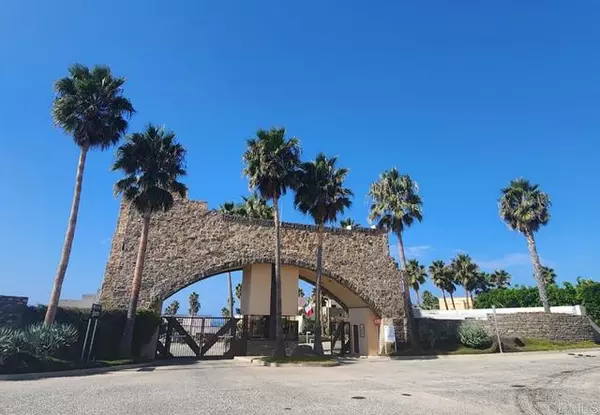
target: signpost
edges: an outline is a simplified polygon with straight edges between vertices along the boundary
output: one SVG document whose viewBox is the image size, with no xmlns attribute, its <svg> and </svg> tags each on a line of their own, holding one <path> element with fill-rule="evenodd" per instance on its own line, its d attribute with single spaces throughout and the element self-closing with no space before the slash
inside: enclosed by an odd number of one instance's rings
<svg viewBox="0 0 600 415">
<path fill-rule="evenodd" d="M 81 354 L 81 360 L 83 360 L 85 355 L 86 347 L 88 350 L 87 360 L 90 359 L 93 346 L 98 323 L 98 320 L 102 310 L 101 304 L 97 304 L 93 303 L 90 312 L 90 319 L 89 317 L 86 333 L 83 344 Z M 88 348 L 88 340 L 91 326 L 93 321 L 93 328 Z"/>
<path fill-rule="evenodd" d="M 492 307 L 494 322 L 495 328 L 498 344 L 499 350 L 502 355 L 503 352 L 502 345 L 497 322 L 496 315 L 496 310 L 494 304 Z"/>
</svg>

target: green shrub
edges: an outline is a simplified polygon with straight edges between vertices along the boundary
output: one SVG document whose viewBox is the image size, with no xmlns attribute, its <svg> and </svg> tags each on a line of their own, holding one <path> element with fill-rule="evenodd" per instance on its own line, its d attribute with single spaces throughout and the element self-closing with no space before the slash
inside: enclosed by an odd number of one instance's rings
<svg viewBox="0 0 600 415">
<path fill-rule="evenodd" d="M 99 318 L 92 354 L 92 358 L 103 360 L 112 360 L 119 357 L 118 348 L 126 318 L 126 310 L 108 310 L 103 311 Z M 69 347 L 61 348 L 58 353 L 59 358 L 70 360 L 76 360 L 80 357 L 89 318 L 89 310 L 81 309 L 72 309 L 58 308 L 55 323 L 67 323 L 77 328 L 80 334 L 78 341 Z M 142 345 L 150 340 L 160 322 L 160 316 L 150 310 L 138 309 L 136 315 L 136 319 L 132 349 L 135 357 L 139 356 Z M 27 307 L 23 317 L 23 325 L 28 325 L 43 322 L 47 307 L 39 305 Z"/>
<path fill-rule="evenodd" d="M 469 322 L 465 322 L 460 325 L 458 332 L 458 336 L 461 343 L 463 345 L 470 348 L 481 349 L 488 348 L 491 344 L 491 340 L 484 328 L 478 325 Z"/>
<path fill-rule="evenodd" d="M 596 323 L 600 325 L 600 283 L 592 282 L 594 283 L 585 283 L 578 286 L 579 290 L 578 291 L 581 299 L 581 303 L 585 308 L 588 314 Z"/>
<path fill-rule="evenodd" d="M 59 324 L 45 325 L 41 322 L 30 326 L 22 332 L 25 337 L 26 349 L 24 350 L 35 356 L 42 358 L 46 358 L 55 356 L 59 349 L 68 347 L 77 342 L 78 338 L 78 331 L 74 326 L 67 324 Z"/>
</svg>

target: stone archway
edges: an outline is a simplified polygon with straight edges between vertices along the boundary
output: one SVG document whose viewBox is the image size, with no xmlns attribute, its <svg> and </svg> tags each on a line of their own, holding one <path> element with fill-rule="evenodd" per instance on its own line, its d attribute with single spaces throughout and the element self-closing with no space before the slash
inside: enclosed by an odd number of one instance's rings
<svg viewBox="0 0 600 415">
<path fill-rule="evenodd" d="M 157 214 L 152 220 L 139 302 L 140 307 L 159 308 L 162 301 L 181 289 L 200 280 L 231 270 L 240 269 L 249 264 L 273 262 L 274 228 L 271 221 L 257 220 L 228 216 L 209 210 L 205 202 L 184 199 L 178 201 L 169 212 Z M 388 324 L 394 324 L 397 338 L 402 341 L 404 314 L 399 270 L 390 255 L 387 234 L 378 230 L 361 228 L 350 230 L 335 228 L 326 228 L 323 264 L 326 277 L 349 290 L 361 299 L 375 315 L 379 316 Z M 113 238 L 100 298 L 105 308 L 127 308 L 141 227 L 140 216 L 126 204 L 122 204 L 115 234 Z M 293 265 L 313 272 L 315 268 L 316 235 L 314 226 L 292 223 L 282 223 L 282 264 Z"/>
</svg>

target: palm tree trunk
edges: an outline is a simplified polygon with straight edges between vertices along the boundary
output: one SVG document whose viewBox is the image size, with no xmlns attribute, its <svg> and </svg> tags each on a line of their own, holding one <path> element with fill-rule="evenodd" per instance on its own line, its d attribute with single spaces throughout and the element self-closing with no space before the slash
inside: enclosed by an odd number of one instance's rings
<svg viewBox="0 0 600 415">
<path fill-rule="evenodd" d="M 231 272 L 228 272 L 228 280 L 229 300 L 229 304 L 230 318 L 234 318 L 234 305 L 233 294 L 232 279 Z"/>
<path fill-rule="evenodd" d="M 150 212 L 146 212 L 143 216 L 142 228 L 140 238 L 140 240 L 132 284 L 130 302 L 127 314 L 127 317 L 119 350 L 121 357 L 130 357 L 132 354 L 132 344 L 136 312 L 141 285 L 144 263 L 151 217 Z"/>
<path fill-rule="evenodd" d="M 275 225 L 275 289 L 276 293 L 275 308 L 275 347 L 273 357 L 285 357 L 285 340 L 283 334 L 281 322 L 282 314 L 281 283 L 281 266 L 280 251 L 281 247 L 280 240 L 280 227 L 278 203 L 278 196 L 273 196 L 273 214 Z"/>
<path fill-rule="evenodd" d="M 76 175 L 75 188 L 66 234 L 59 264 L 55 278 L 45 317 L 44 324 L 47 325 L 54 323 L 62 288 L 62 286 L 68 265 L 74 237 L 78 215 L 85 164 L 88 148 L 82 146 L 79 158 Z"/>
<path fill-rule="evenodd" d="M 453 293 L 451 292 L 449 292 L 450 298 L 451 296 L 451 301 L 453 306 L 453 310 L 456 310 L 455 302 L 453 297 Z"/>
<path fill-rule="evenodd" d="M 465 294 L 466 296 L 465 307 L 466 305 L 465 309 L 469 309 L 470 308 L 469 305 L 469 292 L 467 288 L 466 287 L 466 283 L 465 286 Z"/>
<path fill-rule="evenodd" d="M 532 232 L 526 232 L 525 234 L 527 241 L 529 252 L 533 263 L 534 273 L 538 287 L 540 299 L 546 313 L 550 313 L 551 312 L 546 290 L 546 285 L 544 281 L 542 272 L 542 268 L 536 247 L 534 236 Z"/>
<path fill-rule="evenodd" d="M 419 289 L 415 289 L 417 300 L 417 304 L 420 308 L 421 304 L 421 301 L 419 291 Z"/>
<path fill-rule="evenodd" d="M 407 275 L 407 263 L 403 246 L 402 233 L 398 231 L 397 235 L 399 256 L 401 260 L 401 275 L 402 281 L 401 281 L 404 298 L 404 310 L 405 314 L 404 323 L 404 335 L 405 341 L 412 345 L 410 347 L 419 348 L 418 340 L 419 338 L 413 319 L 413 315 Z"/>
<path fill-rule="evenodd" d="M 322 300 L 321 288 L 322 280 L 322 263 L 323 241 L 323 225 L 319 223 L 317 230 L 317 236 L 318 240 L 317 245 L 316 278 L 315 302 L 316 302 L 315 310 L 316 314 L 315 325 L 314 352 L 318 355 L 323 355 L 324 353 L 322 343 L 322 314 L 321 316 Z"/>
<path fill-rule="evenodd" d="M 442 292 L 445 308 L 447 310 L 449 310 L 447 301 L 445 293 L 445 292 L 442 288 L 441 292 Z"/>
<path fill-rule="evenodd" d="M 474 307 L 474 303 L 473 292 L 471 291 L 469 291 L 470 299 L 471 309 L 475 308 Z"/>
</svg>

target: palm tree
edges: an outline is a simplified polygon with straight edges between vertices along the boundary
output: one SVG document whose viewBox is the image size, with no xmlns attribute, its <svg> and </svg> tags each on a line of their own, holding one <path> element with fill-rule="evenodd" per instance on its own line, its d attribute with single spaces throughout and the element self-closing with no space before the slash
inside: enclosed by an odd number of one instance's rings
<svg viewBox="0 0 600 415">
<path fill-rule="evenodd" d="M 115 162 L 112 169 L 121 171 L 126 175 L 115 184 L 115 194 L 122 194 L 126 201 L 130 202 L 142 217 L 142 226 L 140 240 L 132 284 L 130 302 L 128 309 L 126 322 L 121 343 L 120 350 L 123 356 L 130 356 L 136 311 L 141 283 L 151 217 L 156 212 L 169 210 L 174 202 L 174 194 L 184 198 L 187 192 L 187 187 L 178 181 L 179 177 L 185 175 L 185 149 L 175 139 L 175 134 L 149 124 L 144 132 L 132 134 L 126 137 L 126 142 L 118 149 Z"/>
<path fill-rule="evenodd" d="M 305 294 L 302 288 L 298 288 L 298 298 L 304 298 Z"/>
<path fill-rule="evenodd" d="M 405 332 L 405 339 L 410 342 L 410 339 L 418 339 L 418 334 L 412 319 L 412 309 L 406 272 L 407 266 L 402 236 L 404 230 L 412 225 L 416 221 L 422 221 L 422 201 L 418 193 L 418 185 L 407 175 L 400 175 L 397 169 L 393 168 L 382 173 L 379 179 L 370 186 L 369 195 L 372 201 L 369 217 L 370 222 L 376 221 L 379 228 L 395 234 L 398 241 L 398 248 L 401 265 L 402 284 L 404 292 Z M 418 342 L 414 341 L 413 345 L 418 347 Z"/>
<path fill-rule="evenodd" d="M 165 314 L 170 315 L 176 315 L 180 307 L 180 303 L 176 300 L 174 300 L 165 310 Z"/>
<path fill-rule="evenodd" d="M 340 221 L 340 226 L 345 229 L 353 229 L 359 226 L 359 225 L 355 220 L 351 218 L 347 218 Z"/>
<path fill-rule="evenodd" d="M 541 302 L 542 302 L 545 312 L 550 313 L 550 308 L 543 277 L 542 266 L 537 251 L 534 234 L 542 226 L 546 225 L 550 218 L 549 209 L 551 205 L 551 201 L 549 195 L 541 191 L 538 185 L 533 185 L 527 180 L 521 178 L 511 181 L 508 187 L 502 189 L 502 195 L 499 200 L 499 209 L 501 218 L 507 223 L 510 229 L 515 230 L 523 234 L 526 238 L 530 255 L 532 260 L 534 270 L 534 274 L 538 287 Z"/>
<path fill-rule="evenodd" d="M 221 313 L 222 317 L 227 318 L 231 318 L 232 314 L 231 314 L 229 309 L 227 307 L 223 307 L 221 310 Z"/>
<path fill-rule="evenodd" d="M 316 306 L 315 311 L 317 316 L 321 316 L 322 255 L 323 255 L 324 225 L 328 223 L 335 223 L 339 214 L 351 206 L 353 192 L 343 186 L 348 172 L 346 168 L 336 166 L 337 157 L 328 158 L 325 154 L 319 153 L 314 161 L 303 163 L 299 171 L 295 188 L 294 206 L 303 213 L 311 216 L 317 228 L 316 277 Z M 314 348 L 315 354 L 323 355 L 321 321 L 317 317 L 315 331 Z"/>
<path fill-rule="evenodd" d="M 444 286 L 444 290 L 450 295 L 452 306 L 453 304 L 453 310 L 456 310 L 456 307 L 453 295 L 456 291 L 457 279 L 451 264 L 446 265 Z"/>
<path fill-rule="evenodd" d="M 200 309 L 199 295 L 195 292 L 191 292 L 188 298 L 188 314 L 192 317 L 197 316 L 198 313 Z"/>
<path fill-rule="evenodd" d="M 279 209 L 279 198 L 286 194 L 288 188 L 293 184 L 300 161 L 300 153 L 299 140 L 293 137 L 288 139 L 285 138 L 285 129 L 274 128 L 268 131 L 258 130 L 255 138 L 247 140 L 247 149 L 243 157 L 245 163 L 244 174 L 248 177 L 250 187 L 258 192 L 263 199 L 272 201 L 275 233 L 275 316 L 270 316 L 275 319 L 275 345 L 274 356 L 279 357 L 285 356 L 285 345 L 281 323 L 281 262 L 280 258 L 281 252 L 281 243 Z"/>
<path fill-rule="evenodd" d="M 429 273 L 432 279 L 433 284 L 440 289 L 442 294 L 446 310 L 450 310 L 449 309 L 445 293 L 446 293 L 447 278 L 448 274 L 446 266 L 443 260 L 437 260 L 433 261 L 429 267 Z"/>
<path fill-rule="evenodd" d="M 131 102 L 123 96 L 124 78 L 114 77 L 107 66 L 95 66 L 91 71 L 83 65 L 75 64 L 69 68 L 69 75 L 56 81 L 54 87 L 56 93 L 52 110 L 54 122 L 73 138 L 80 151 L 75 182 L 75 189 L 66 234 L 44 322 L 47 326 L 54 322 L 62 287 L 70 257 L 78 215 L 85 164 L 88 151 L 92 149 L 104 150 L 118 143 L 128 126 L 127 119 L 135 112 Z"/>
<path fill-rule="evenodd" d="M 467 305 L 473 306 L 473 299 L 471 291 L 474 289 L 477 281 L 479 270 L 478 266 L 474 263 L 469 255 L 465 254 L 458 254 L 451 264 L 454 276 L 459 283 L 464 286 L 467 301 Z"/>
<path fill-rule="evenodd" d="M 511 276 L 507 271 L 503 270 L 495 270 L 490 277 L 490 281 L 496 288 L 501 289 L 507 288 L 510 284 Z"/>
<path fill-rule="evenodd" d="M 407 272 L 410 286 L 412 287 L 416 294 L 417 300 L 417 305 L 421 306 L 421 299 L 419 293 L 420 286 L 425 283 L 427 277 L 427 273 L 425 267 L 419 263 L 419 261 L 415 259 L 408 260 L 407 268 Z"/>
<path fill-rule="evenodd" d="M 256 219 L 264 219 L 273 220 L 273 208 L 267 205 L 267 201 L 254 193 L 248 197 L 242 197 L 243 201 L 242 203 L 226 202 L 217 208 L 221 213 L 234 216 L 239 216 Z"/>
<path fill-rule="evenodd" d="M 549 285 L 555 285 L 556 283 L 556 278 L 557 276 L 554 269 L 550 267 L 544 266 L 542 266 L 542 278 L 546 287 Z"/>
</svg>

